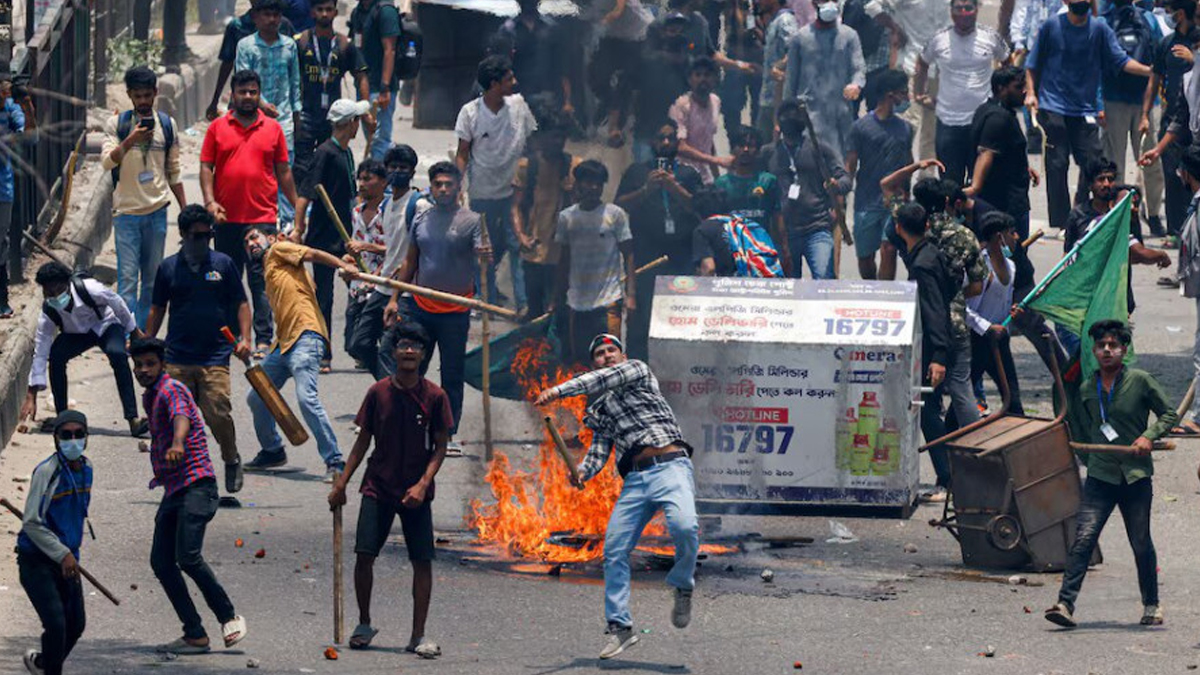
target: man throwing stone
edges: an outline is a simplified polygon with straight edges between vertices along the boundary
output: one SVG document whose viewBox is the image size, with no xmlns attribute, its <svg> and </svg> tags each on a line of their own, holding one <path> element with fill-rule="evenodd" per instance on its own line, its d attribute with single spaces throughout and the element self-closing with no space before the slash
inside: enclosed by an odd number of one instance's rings
<svg viewBox="0 0 1200 675">
<path fill-rule="evenodd" d="M 631 583 L 629 557 L 647 523 L 659 509 L 663 510 L 675 548 L 675 563 L 666 581 L 675 588 L 672 624 L 683 629 L 690 622 L 696 560 L 699 546 L 691 447 L 684 441 L 674 414 L 659 390 L 658 383 L 645 362 L 628 359 L 618 337 L 604 333 L 594 338 L 589 349 L 595 369 L 540 393 L 535 404 L 544 405 L 567 396 L 594 395 L 585 419 L 594 433 L 591 448 L 579 466 L 579 486 L 599 473 L 615 448 L 616 466 L 625 482 L 608 523 L 604 549 L 605 601 L 608 640 L 599 658 L 610 659 L 638 642 L 629 609 Z"/>
</svg>

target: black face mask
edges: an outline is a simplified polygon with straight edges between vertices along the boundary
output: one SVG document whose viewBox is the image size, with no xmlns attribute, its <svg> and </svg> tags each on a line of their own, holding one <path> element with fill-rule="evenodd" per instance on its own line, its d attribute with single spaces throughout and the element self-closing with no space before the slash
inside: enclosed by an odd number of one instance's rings
<svg viewBox="0 0 1200 675">
<path fill-rule="evenodd" d="M 181 249 L 185 259 L 191 266 L 196 266 L 203 262 L 209 251 L 209 241 L 206 239 L 195 239 L 190 237 L 182 238 Z"/>
<path fill-rule="evenodd" d="M 1079 1 L 1068 3 L 1068 9 L 1070 13 L 1079 16 L 1083 16 L 1087 14 L 1091 11 L 1091 3 L 1085 0 L 1081 0 Z"/>
<path fill-rule="evenodd" d="M 393 188 L 405 188 L 409 186 L 414 175 L 414 172 L 410 171 L 394 171 L 389 173 L 389 181 Z"/>
</svg>

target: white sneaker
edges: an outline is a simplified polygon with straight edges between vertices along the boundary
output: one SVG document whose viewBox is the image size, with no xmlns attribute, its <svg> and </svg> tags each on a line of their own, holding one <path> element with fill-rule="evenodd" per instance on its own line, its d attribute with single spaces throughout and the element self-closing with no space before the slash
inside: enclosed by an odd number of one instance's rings
<svg viewBox="0 0 1200 675">
<path fill-rule="evenodd" d="M 28 672 L 34 675 L 44 675 L 44 670 L 37 665 L 37 660 L 41 654 L 37 649 L 28 649 L 24 655 L 23 662 Z"/>
<path fill-rule="evenodd" d="M 1140 624 L 1144 626 L 1155 626 L 1162 625 L 1164 620 L 1163 611 L 1159 605 L 1146 605 L 1141 619 Z"/>
<path fill-rule="evenodd" d="M 599 655 L 599 659 L 611 659 L 639 642 L 639 638 L 633 631 L 632 627 L 622 627 L 615 624 L 610 624 L 606 632 L 609 637 L 603 649 Z"/>
</svg>

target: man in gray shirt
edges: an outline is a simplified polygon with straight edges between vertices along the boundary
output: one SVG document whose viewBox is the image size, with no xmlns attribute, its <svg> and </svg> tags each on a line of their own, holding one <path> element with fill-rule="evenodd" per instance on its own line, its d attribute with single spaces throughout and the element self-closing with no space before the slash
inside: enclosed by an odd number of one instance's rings
<svg viewBox="0 0 1200 675">
<path fill-rule="evenodd" d="M 839 159 L 844 156 L 849 132 L 854 119 L 854 103 L 860 97 L 865 80 L 865 66 L 860 41 L 856 32 L 838 22 L 839 8 L 837 0 L 812 0 L 817 9 L 817 21 L 802 28 L 789 44 L 788 57 L 783 96 L 784 100 L 799 98 L 806 100 L 817 136 L 834 149 Z"/>
<path fill-rule="evenodd" d="M 491 253 L 483 247 L 480 215 L 460 206 L 461 173 L 454 163 L 442 161 L 429 168 L 430 191 L 435 207 L 417 214 L 412 225 L 408 252 L 397 276 L 401 281 L 465 297 L 474 296 L 478 256 Z M 470 323 L 469 311 L 466 306 L 435 300 L 417 295 L 402 297 L 397 290 L 385 310 L 385 323 L 391 323 L 399 315 L 424 327 L 440 355 L 441 386 L 449 397 L 454 420 L 453 436 L 461 419 L 465 352 Z M 427 372 L 433 349 L 426 349 L 421 369 L 422 377 Z"/>
</svg>

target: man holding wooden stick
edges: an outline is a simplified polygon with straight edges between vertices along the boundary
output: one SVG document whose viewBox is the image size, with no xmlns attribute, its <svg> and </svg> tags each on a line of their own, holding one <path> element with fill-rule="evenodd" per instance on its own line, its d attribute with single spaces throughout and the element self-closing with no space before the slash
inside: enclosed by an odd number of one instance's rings
<svg viewBox="0 0 1200 675">
<path fill-rule="evenodd" d="M 20 582 L 43 625 L 41 651 L 30 649 L 25 653 L 24 664 L 30 672 L 58 675 L 63 672 L 63 664 L 84 631 L 86 619 L 78 560 L 90 503 L 93 468 L 84 454 L 87 445 L 88 425 L 86 416 L 78 411 L 65 410 L 53 422 L 55 453 L 35 467 L 30 481 L 22 527 L 17 540 L 17 560 Z"/>
<path fill-rule="evenodd" d="M 460 206 L 461 172 L 452 162 L 435 163 L 429 170 L 431 196 L 436 206 L 417 214 L 411 228 L 410 243 L 405 260 L 398 272 L 398 280 L 466 298 L 474 297 L 477 256 L 490 254 L 490 248 L 483 243 L 480 215 Z M 391 323 L 399 315 L 422 326 L 431 337 L 429 348 L 424 351 L 420 373 L 427 372 L 435 343 L 439 351 L 442 386 L 449 398 L 454 417 L 453 436 L 461 419 L 466 346 L 470 324 L 469 308 L 461 304 L 438 300 L 418 294 L 403 298 L 397 289 L 385 310 L 385 323 Z"/>
<path fill-rule="evenodd" d="M 674 589 L 673 626 L 684 629 L 690 622 L 695 567 L 699 547 L 691 446 L 684 441 L 674 413 L 659 390 L 657 380 L 644 362 L 627 358 L 619 337 L 601 333 L 592 342 L 590 351 L 595 369 L 540 393 L 535 404 L 545 405 L 563 397 L 585 395 L 595 396 L 587 409 L 586 423 L 594 432 L 591 447 L 579 467 L 580 480 L 571 479 L 578 488 L 602 470 L 615 448 L 617 469 L 625 481 L 607 526 L 604 550 L 606 632 L 609 636 L 599 658 L 610 659 L 639 642 L 629 610 L 631 583 L 629 557 L 647 523 L 661 508 L 675 547 L 675 563 L 666 580 Z"/>
<path fill-rule="evenodd" d="M 431 341 L 427 332 L 418 324 L 406 323 L 393 326 L 384 337 L 385 348 L 392 352 L 398 367 L 392 376 L 379 381 L 369 389 L 355 420 L 361 429 L 343 472 L 335 481 L 327 501 L 335 511 L 346 503 L 346 485 L 362 462 L 373 438 L 376 442 L 360 490 L 363 494 L 356 534 L 355 587 L 359 610 L 359 623 L 350 637 L 351 649 L 366 649 L 379 630 L 372 626 L 370 607 L 373 587 L 373 566 L 389 535 L 395 516 L 400 517 L 409 558 L 413 566 L 413 628 L 406 650 L 424 658 L 437 658 L 441 649 L 424 635 L 432 588 L 432 561 L 435 556 L 431 503 L 434 497 L 434 479 L 446 456 L 449 434 L 454 422 L 447 393 L 419 374 Z"/>
</svg>

